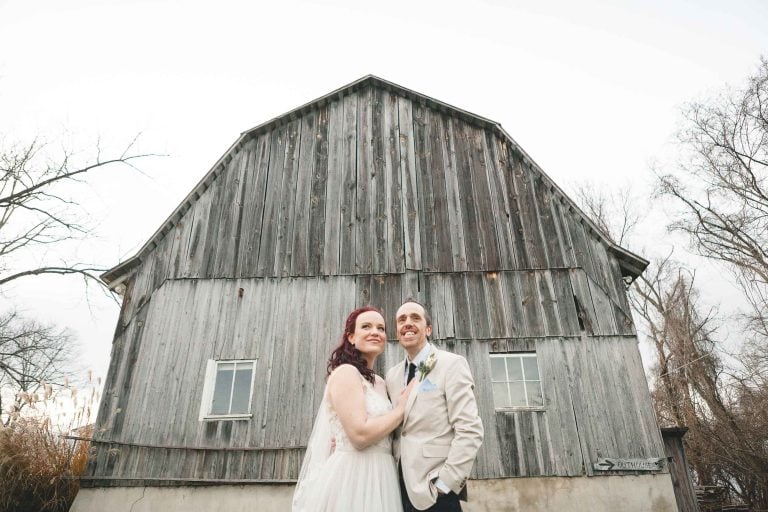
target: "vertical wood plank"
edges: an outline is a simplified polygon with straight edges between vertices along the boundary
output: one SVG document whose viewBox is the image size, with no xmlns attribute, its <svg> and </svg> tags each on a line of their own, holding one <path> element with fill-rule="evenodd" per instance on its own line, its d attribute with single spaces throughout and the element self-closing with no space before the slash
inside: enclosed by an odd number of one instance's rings
<svg viewBox="0 0 768 512">
<path fill-rule="evenodd" d="M 468 296 L 466 279 L 464 274 L 449 274 L 452 287 L 453 310 L 455 337 L 458 339 L 472 339 L 472 325 L 470 315 L 470 301 Z"/>
<path fill-rule="evenodd" d="M 300 135 L 296 198 L 294 209 L 294 230 L 291 245 L 291 275 L 312 275 L 308 264 L 310 248 L 309 244 L 312 195 L 312 188 L 316 147 L 317 116 L 315 112 L 310 112 L 300 120 Z"/>
<path fill-rule="evenodd" d="M 318 108 L 316 135 L 309 208 L 309 234 L 307 242 L 308 259 L 307 270 L 307 275 L 318 275 L 322 273 L 323 268 L 326 226 L 326 208 L 327 196 L 329 137 L 328 133 L 330 118 L 328 106 Z"/>
<path fill-rule="evenodd" d="M 206 234 L 203 251 L 203 256 L 200 263 L 201 267 L 200 271 L 202 276 L 207 276 L 214 275 L 215 264 L 216 260 L 216 253 L 219 249 L 218 240 L 221 223 L 221 215 L 223 196 L 222 192 L 223 180 L 221 174 L 217 174 L 212 180 L 207 191 L 210 197 L 210 211 L 207 218 L 207 223 L 204 229 Z M 157 256 L 157 251 L 153 251 L 153 256 Z"/>
<path fill-rule="evenodd" d="M 476 178 L 473 174 L 471 159 L 471 151 L 468 133 L 469 128 L 459 120 L 451 119 L 449 126 L 449 133 L 454 150 L 457 194 L 462 219 L 461 230 L 463 234 L 467 268 L 471 270 L 476 270 L 484 268 L 487 248 L 483 228 L 478 217 L 478 207 L 473 184 Z"/>
<path fill-rule="evenodd" d="M 344 97 L 343 102 L 343 133 L 341 165 L 341 183 L 342 181 L 339 257 L 339 273 L 350 274 L 355 272 L 355 253 L 357 229 L 355 223 L 355 217 L 357 202 L 356 194 L 357 184 L 357 120 L 358 98 L 356 94 Z"/>
<path fill-rule="evenodd" d="M 490 331 L 488 313 L 488 306 L 486 303 L 486 299 L 484 287 L 484 274 L 476 272 L 465 274 L 467 286 L 470 315 L 472 331 L 472 338 L 476 340 L 487 340 L 490 336 Z"/>
<path fill-rule="evenodd" d="M 540 173 L 533 171 L 534 177 L 532 181 L 534 194 L 536 202 L 536 209 L 543 240 L 546 245 L 546 250 L 548 261 L 548 267 L 557 268 L 561 268 L 565 266 L 565 261 L 561 242 L 552 212 L 552 193 L 549 185 Z"/>
<path fill-rule="evenodd" d="M 214 276 L 233 277 L 236 272 L 237 254 L 239 250 L 240 236 L 239 234 L 242 220 L 243 194 L 247 185 L 247 179 L 245 175 L 248 163 L 247 154 L 243 147 L 234 154 L 223 172 L 225 179 L 222 192 L 224 205 L 221 213 L 219 233 L 219 249 L 216 253 L 216 268 Z"/>
<path fill-rule="evenodd" d="M 545 332 L 543 322 L 543 318 L 540 309 L 541 305 L 538 296 L 538 288 L 536 284 L 536 280 L 535 273 L 531 271 L 519 272 L 522 309 L 523 309 L 527 336 L 532 336 L 536 337 L 543 336 Z"/>
<path fill-rule="evenodd" d="M 518 437 L 514 413 L 503 411 L 496 411 L 496 423 L 497 441 L 500 448 L 499 456 L 503 472 L 503 476 L 522 476 L 523 472 L 520 466 L 520 452 L 517 441 Z"/>
<path fill-rule="evenodd" d="M 528 264 L 530 268 L 543 268 L 547 266 L 547 260 L 544 242 L 541 238 L 538 221 L 529 164 L 517 160 L 512 174 L 515 191 L 519 206 L 519 216 L 524 243 L 528 257 Z"/>
<path fill-rule="evenodd" d="M 552 273 L 549 271 L 536 272 L 536 278 L 538 286 L 538 294 L 545 321 L 546 336 L 561 336 L 563 333 L 561 322 L 562 315 L 559 310 L 559 304 L 555 294 L 554 287 L 552 280 Z"/>
<path fill-rule="evenodd" d="M 287 126 L 287 137 L 282 174 L 282 183 L 280 191 L 280 203 L 277 227 L 277 239 L 275 244 L 274 267 L 272 275 L 286 276 L 290 274 L 292 255 L 292 246 L 294 230 L 294 218 L 297 188 L 300 142 L 300 118 L 289 122 Z"/>
<path fill-rule="evenodd" d="M 266 185 L 264 209 L 262 220 L 262 232 L 259 244 L 259 254 L 256 275 L 263 276 L 271 276 L 274 272 L 275 249 L 278 237 L 278 224 L 280 212 L 281 188 L 283 179 L 282 175 L 287 143 L 287 128 L 284 124 L 273 131 L 270 140 L 270 155 Z"/>
<path fill-rule="evenodd" d="M 563 261 L 565 266 L 570 267 L 577 266 L 577 262 L 571 237 L 564 216 L 564 211 L 567 211 L 564 198 L 560 197 L 558 192 L 552 190 L 550 201 L 551 212 L 557 234 L 562 252 Z"/>
<path fill-rule="evenodd" d="M 246 192 L 244 195 L 243 208 L 237 266 L 238 270 L 237 276 L 253 276 L 258 274 L 258 260 L 261 234 L 263 229 L 262 224 L 262 218 L 265 204 L 266 182 L 269 166 L 270 151 L 271 147 L 269 134 L 265 133 L 248 142 L 246 146 L 248 153 L 248 163 L 245 171 L 248 176 Z"/>
<path fill-rule="evenodd" d="M 501 274 L 504 292 L 503 298 L 504 302 L 504 306 L 507 316 L 507 322 L 506 331 L 508 337 L 521 337 L 527 334 L 526 328 L 525 315 L 523 311 L 523 303 L 519 283 L 519 272 L 506 272 Z"/>
<path fill-rule="evenodd" d="M 212 197 L 212 192 L 209 188 L 197 199 L 187 215 L 193 214 L 192 226 L 189 234 L 190 238 L 187 243 L 188 248 L 185 260 L 186 267 L 184 273 L 185 277 L 199 277 L 202 273 L 204 268 L 203 263 L 203 259 L 205 254 L 206 240 L 208 236 L 207 228 Z M 258 253 L 258 246 L 256 250 Z"/>
<path fill-rule="evenodd" d="M 496 140 L 496 135 L 488 131 L 484 131 L 483 150 L 489 187 L 490 201 L 494 221 L 492 224 L 495 230 L 495 235 L 499 251 L 499 268 L 507 270 L 518 268 L 515 245 L 515 234 L 510 220 L 511 214 L 509 200 L 506 192 L 507 188 L 504 163 L 498 151 L 498 144 Z"/>
<path fill-rule="evenodd" d="M 373 245 L 376 241 L 374 229 L 374 218 L 372 214 L 374 210 L 376 174 L 376 169 L 374 159 L 374 147 L 375 143 L 373 127 L 373 113 L 374 101 L 372 89 L 368 88 L 359 93 L 357 129 L 357 183 L 356 192 L 357 200 L 355 208 L 356 224 L 355 267 L 357 273 L 368 273 L 372 271 L 373 265 Z"/>
<path fill-rule="evenodd" d="M 503 221 L 495 216 L 488 177 L 488 167 L 493 164 L 488 161 L 485 149 L 485 131 L 479 128 L 467 126 L 465 132 L 467 138 L 473 197 L 476 210 L 479 231 L 476 237 L 480 240 L 483 251 L 483 263 L 481 268 L 485 270 L 498 270 L 500 266 L 499 243 L 495 223 Z"/>
<path fill-rule="evenodd" d="M 502 288 L 502 279 L 498 272 L 489 272 L 484 274 L 483 282 L 486 308 L 486 312 L 489 322 L 489 336 L 492 338 L 504 338 L 510 336 L 506 329 L 507 323 L 507 319 L 505 311 L 505 307 Z"/>
<path fill-rule="evenodd" d="M 449 231 L 451 244 L 451 266 L 445 270 L 463 271 L 468 269 L 465 239 L 463 213 L 460 199 L 459 178 L 459 172 L 455 144 L 455 138 L 453 134 L 453 121 L 445 116 L 440 116 L 441 124 L 443 163 L 445 168 L 446 204 L 448 215 L 448 225 L 452 227 Z"/>
<path fill-rule="evenodd" d="M 378 247 L 377 252 L 381 253 L 385 266 L 380 269 L 389 273 L 396 272 L 401 272 L 405 270 L 404 262 L 405 244 L 404 240 L 403 197 L 403 190 L 400 148 L 400 132 L 398 120 L 398 103 L 397 96 L 393 93 L 386 93 L 384 97 L 384 165 L 386 193 L 385 210 L 379 213 L 382 223 L 386 224 L 386 237 Z"/>
<path fill-rule="evenodd" d="M 580 328 L 588 334 L 599 334 L 600 329 L 589 288 L 586 275 L 584 269 L 571 269 L 569 272 L 577 314 L 580 321 Z"/>
<path fill-rule="evenodd" d="M 439 270 L 437 247 L 437 216 L 435 211 L 438 207 L 433 190 L 433 175 L 442 169 L 433 168 L 433 159 L 431 144 L 433 143 L 429 109 L 417 104 L 412 106 L 413 118 L 413 143 L 415 156 L 414 163 L 414 171 L 417 187 L 415 195 L 416 202 L 414 206 L 418 216 L 416 220 L 419 230 L 420 237 L 418 243 L 420 254 L 421 267 L 427 271 Z M 411 213 L 406 214 L 410 217 Z"/>
<path fill-rule="evenodd" d="M 615 321 L 614 311 L 612 302 L 601 286 L 587 276 L 585 276 L 589 291 L 595 311 L 598 328 L 598 333 L 604 335 L 613 335 L 618 334 L 618 330 Z"/>
<path fill-rule="evenodd" d="M 581 330 L 579 326 L 578 313 L 574 300 L 574 292 L 572 287 L 568 271 L 560 270 L 552 270 L 551 274 L 554 291 L 554 295 L 556 299 L 563 336 L 575 336 L 579 334 Z"/>
<path fill-rule="evenodd" d="M 339 259 L 341 211 L 341 207 L 343 200 L 343 185 L 341 169 L 341 163 L 343 156 L 343 104 L 339 100 L 330 104 L 329 111 L 328 136 L 328 167 L 326 197 L 324 249 L 323 261 L 321 269 L 322 274 L 337 274 L 339 267 Z"/>
<path fill-rule="evenodd" d="M 436 270 L 445 272 L 453 270 L 458 261 L 459 267 L 466 268 L 465 260 L 460 260 L 463 249 L 463 241 L 452 227 L 462 225 L 458 215 L 458 201 L 455 194 L 454 183 L 455 172 L 450 169 L 452 164 L 444 118 L 438 112 L 428 111 L 428 157 L 429 172 L 432 179 L 432 189 L 434 200 L 432 207 L 435 227 L 434 238 L 436 256 L 434 265 Z M 430 204 L 424 204 L 422 208 L 430 208 Z M 461 249 L 458 244 L 461 239 Z"/>
<path fill-rule="evenodd" d="M 414 125 L 412 106 L 410 100 L 398 96 L 397 100 L 399 135 L 399 149 L 400 159 L 399 166 L 401 171 L 402 195 L 403 200 L 401 208 L 404 231 L 405 269 L 422 270 L 421 241 L 419 214 L 419 206 L 421 202 L 418 196 L 419 188 L 417 180 Z"/>
</svg>

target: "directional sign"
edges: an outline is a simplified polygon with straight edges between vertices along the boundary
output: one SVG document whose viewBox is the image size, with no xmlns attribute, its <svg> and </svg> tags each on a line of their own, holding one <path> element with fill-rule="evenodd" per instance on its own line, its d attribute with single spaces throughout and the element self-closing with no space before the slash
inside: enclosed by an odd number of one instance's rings
<svg viewBox="0 0 768 512">
<path fill-rule="evenodd" d="M 635 459 L 627 459 L 603 458 L 593 465 L 594 471 L 657 471 L 663 469 L 663 458 Z"/>
</svg>

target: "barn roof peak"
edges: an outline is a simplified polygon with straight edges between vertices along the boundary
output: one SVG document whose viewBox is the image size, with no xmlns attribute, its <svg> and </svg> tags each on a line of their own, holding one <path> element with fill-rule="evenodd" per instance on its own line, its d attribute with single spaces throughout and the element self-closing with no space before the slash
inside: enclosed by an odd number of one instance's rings
<svg viewBox="0 0 768 512">
<path fill-rule="evenodd" d="M 510 144 L 511 148 L 546 178 L 552 188 L 556 190 L 568 203 L 568 207 L 577 212 L 588 229 L 596 233 L 617 256 L 621 264 L 622 274 L 634 279 L 646 268 L 649 262 L 643 258 L 621 247 L 608 238 L 590 218 L 584 213 L 502 127 L 499 123 L 451 105 L 381 78 L 372 74 L 368 74 L 331 92 L 254 127 L 242 132 L 236 141 L 231 145 L 181 203 L 161 225 L 136 254 L 101 275 L 102 280 L 113 289 L 119 286 L 177 223 L 223 170 L 236 152 L 251 138 L 261 133 L 290 122 L 310 111 L 366 88 L 371 87 L 389 91 L 406 98 L 417 104 L 422 105 L 460 119 L 471 124 L 497 133 Z"/>
<path fill-rule="evenodd" d="M 342 98 L 363 89 L 370 87 L 391 91 L 409 99 L 415 103 L 427 106 L 436 110 L 448 113 L 465 121 L 488 128 L 502 129 L 499 123 L 425 95 L 389 81 L 372 74 L 368 74 L 363 77 L 298 107 L 245 131 L 241 135 L 251 136 L 280 124 L 286 123 L 301 116 L 305 113 L 328 103 Z M 516 148 L 520 146 L 515 143 Z M 511 138 L 507 133 L 506 137 Z"/>
</svg>

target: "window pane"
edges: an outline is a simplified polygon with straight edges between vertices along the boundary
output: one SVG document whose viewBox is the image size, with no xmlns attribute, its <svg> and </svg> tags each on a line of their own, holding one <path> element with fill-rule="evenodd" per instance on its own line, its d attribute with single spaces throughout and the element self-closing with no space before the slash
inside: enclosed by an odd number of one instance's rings
<svg viewBox="0 0 768 512">
<path fill-rule="evenodd" d="M 494 404 L 496 408 L 507 407 L 511 405 L 509 399 L 507 387 L 507 383 L 492 383 L 493 389 Z"/>
<path fill-rule="evenodd" d="M 504 382 L 508 379 L 506 377 L 505 362 L 503 357 L 491 357 L 491 365 L 492 381 L 499 382 Z"/>
<path fill-rule="evenodd" d="M 230 395 L 234 370 L 234 364 L 219 364 L 217 372 L 211 408 L 211 414 L 227 414 L 229 410 Z"/>
<path fill-rule="evenodd" d="M 525 376 L 525 380 L 539 380 L 539 376 L 537 362 L 537 357 L 523 357 L 522 360 Z"/>
<path fill-rule="evenodd" d="M 511 381 L 519 380 L 523 380 L 523 376 L 521 362 L 521 357 L 517 356 L 511 356 L 506 358 L 507 360 L 508 379 Z"/>
<path fill-rule="evenodd" d="M 509 387 L 511 398 L 511 406 L 526 406 L 525 390 L 523 382 L 509 382 Z"/>
<path fill-rule="evenodd" d="M 527 382 L 528 400 L 530 406 L 543 406 L 543 399 L 540 382 L 538 381 L 533 381 L 531 382 Z"/>
<path fill-rule="evenodd" d="M 247 366 L 242 368 L 243 364 L 236 372 L 233 393 L 232 404 L 230 413 L 249 413 L 249 406 L 250 392 L 252 377 L 252 369 Z"/>
</svg>

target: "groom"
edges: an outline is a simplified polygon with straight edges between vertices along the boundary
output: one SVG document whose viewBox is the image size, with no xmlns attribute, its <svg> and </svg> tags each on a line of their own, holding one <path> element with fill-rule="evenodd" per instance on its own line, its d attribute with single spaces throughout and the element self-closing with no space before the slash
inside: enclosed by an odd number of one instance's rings
<svg viewBox="0 0 768 512">
<path fill-rule="evenodd" d="M 461 511 L 460 496 L 466 498 L 465 485 L 483 438 L 483 429 L 473 392 L 474 382 L 466 359 L 458 355 L 437 349 L 426 340 L 432 333 L 431 318 L 423 306 L 412 299 L 407 299 L 396 312 L 397 337 L 406 354 L 406 359 L 387 372 L 386 383 L 389 396 L 396 401 L 405 385 L 413 378 L 419 381 L 407 400 L 403 423 L 397 432 L 393 450 L 399 464 L 401 491 L 404 512 L 423 511 L 446 512 Z"/>
</svg>

